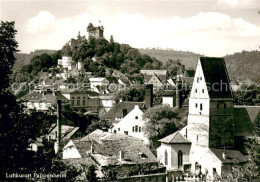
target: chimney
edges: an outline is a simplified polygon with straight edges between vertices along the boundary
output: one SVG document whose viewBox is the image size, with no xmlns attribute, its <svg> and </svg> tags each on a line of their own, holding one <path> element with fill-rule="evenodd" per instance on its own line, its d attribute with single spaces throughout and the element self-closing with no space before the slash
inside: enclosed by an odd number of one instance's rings
<svg viewBox="0 0 260 182">
<path fill-rule="evenodd" d="M 56 140 L 54 148 L 55 148 L 55 153 L 57 153 L 59 148 L 59 144 L 61 139 L 61 100 L 57 100 L 57 140 Z"/>
<path fill-rule="evenodd" d="M 153 86 L 152 84 L 149 84 L 145 85 L 145 96 L 144 100 L 145 104 L 145 108 L 147 109 L 151 107 L 152 107 L 153 103 Z"/>
<path fill-rule="evenodd" d="M 121 151 L 120 149 L 119 154 L 119 160 L 122 161 L 124 160 L 124 151 Z"/>
<path fill-rule="evenodd" d="M 224 151 L 222 154 L 223 159 L 226 159 L 226 153 Z"/>
<path fill-rule="evenodd" d="M 94 152 L 94 148 L 93 141 L 91 141 L 91 145 L 90 152 L 92 155 Z"/>
<path fill-rule="evenodd" d="M 176 83 L 176 106 L 177 108 L 181 108 L 182 106 L 182 81 L 180 76 L 177 76 Z"/>
</svg>

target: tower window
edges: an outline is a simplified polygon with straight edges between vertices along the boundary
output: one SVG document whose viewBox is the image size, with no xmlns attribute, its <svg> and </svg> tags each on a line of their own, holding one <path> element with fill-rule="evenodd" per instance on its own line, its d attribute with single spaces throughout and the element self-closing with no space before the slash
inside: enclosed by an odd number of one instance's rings
<svg viewBox="0 0 260 182">
<path fill-rule="evenodd" d="M 71 100 L 71 105 L 74 106 L 74 97 L 72 97 Z"/>
<path fill-rule="evenodd" d="M 138 116 L 136 116 L 135 119 L 138 119 Z"/>
<path fill-rule="evenodd" d="M 202 80 L 202 77 L 200 77 L 200 80 Z"/>
<path fill-rule="evenodd" d="M 204 89 L 202 89 L 202 93 L 204 93 Z"/>
<path fill-rule="evenodd" d="M 168 153 L 166 149 L 165 152 L 165 165 L 168 165 Z"/>
<path fill-rule="evenodd" d="M 202 110 L 203 109 L 202 102 L 200 105 L 200 110 Z"/>
<path fill-rule="evenodd" d="M 226 108 L 226 102 L 224 105 L 224 108 Z"/>
<path fill-rule="evenodd" d="M 139 132 L 141 132 L 141 127 L 139 127 Z"/>
<path fill-rule="evenodd" d="M 197 102 L 195 105 L 196 109 L 198 106 Z"/>
<path fill-rule="evenodd" d="M 217 108 L 219 108 L 219 103 L 217 103 Z"/>
<path fill-rule="evenodd" d="M 135 128 L 135 132 L 138 132 L 138 126 L 136 124 Z"/>
<path fill-rule="evenodd" d="M 197 89 L 195 89 L 195 93 L 197 93 Z"/>
<path fill-rule="evenodd" d="M 133 125 L 132 130 L 133 133 L 135 129 L 135 128 Z"/>
<path fill-rule="evenodd" d="M 197 136 L 197 143 L 198 141 L 198 134 Z"/>
<path fill-rule="evenodd" d="M 183 163 L 183 154 L 181 150 L 179 150 L 178 153 L 178 168 L 182 167 Z"/>
</svg>

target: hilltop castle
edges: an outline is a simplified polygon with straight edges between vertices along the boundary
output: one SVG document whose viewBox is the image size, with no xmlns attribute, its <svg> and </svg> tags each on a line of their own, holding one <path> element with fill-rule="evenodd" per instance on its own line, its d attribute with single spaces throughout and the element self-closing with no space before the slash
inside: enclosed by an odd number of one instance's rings
<svg viewBox="0 0 260 182">
<path fill-rule="evenodd" d="M 88 34 L 88 38 L 92 37 L 97 38 L 103 38 L 104 27 L 102 26 L 96 26 L 96 27 L 92 25 L 94 24 L 90 23 L 89 24 L 87 28 L 87 31 L 89 35 Z"/>
</svg>

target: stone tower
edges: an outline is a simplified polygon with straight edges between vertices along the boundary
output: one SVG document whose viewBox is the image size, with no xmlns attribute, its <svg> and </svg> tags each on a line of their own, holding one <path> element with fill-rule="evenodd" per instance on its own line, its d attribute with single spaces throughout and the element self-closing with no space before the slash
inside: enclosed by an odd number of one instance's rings
<svg viewBox="0 0 260 182">
<path fill-rule="evenodd" d="M 89 24 L 87 28 L 88 36 L 88 38 L 94 37 L 92 38 L 103 38 L 104 28 L 103 26 L 98 26 L 96 27 L 92 25 L 94 24 L 90 23 Z"/>
</svg>

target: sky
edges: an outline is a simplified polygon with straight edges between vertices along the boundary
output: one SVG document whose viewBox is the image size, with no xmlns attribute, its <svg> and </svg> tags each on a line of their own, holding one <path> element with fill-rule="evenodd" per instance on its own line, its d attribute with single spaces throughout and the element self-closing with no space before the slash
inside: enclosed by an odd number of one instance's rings
<svg viewBox="0 0 260 182">
<path fill-rule="evenodd" d="M 81 35 L 87 35 L 86 28 L 90 22 L 97 26 L 103 25 L 105 29 L 104 34 L 105 38 L 109 40 L 111 34 L 116 42 L 128 44 L 133 47 L 138 48 L 160 48 L 194 52 L 208 56 L 213 56 L 220 57 L 242 51 L 260 50 L 260 0 L 72 0 L 47 0 L 43 1 L 39 0 L 0 0 L 0 19 L 3 21 L 15 21 L 15 25 L 18 32 L 16 38 L 19 44 L 19 50 L 24 53 L 29 53 L 37 49 L 50 49 L 57 50 L 62 48 L 62 46 L 72 38 L 76 38 L 79 31 Z"/>
</svg>

